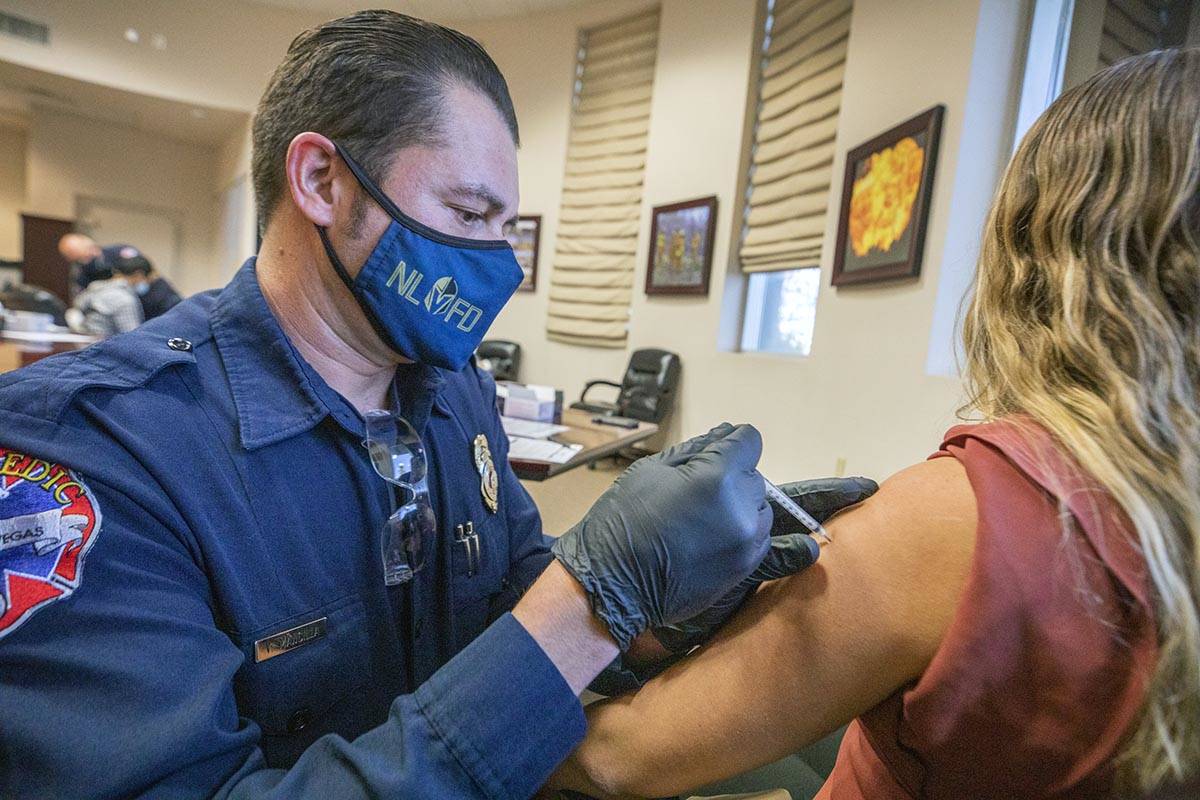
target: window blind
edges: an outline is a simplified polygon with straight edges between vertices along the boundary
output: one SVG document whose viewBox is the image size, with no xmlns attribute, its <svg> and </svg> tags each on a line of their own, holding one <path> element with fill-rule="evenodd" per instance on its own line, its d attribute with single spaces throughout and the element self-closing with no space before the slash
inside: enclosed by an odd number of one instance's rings
<svg viewBox="0 0 1200 800">
<path fill-rule="evenodd" d="M 739 259 L 743 272 L 757 272 L 819 265 L 821 256 L 833 168 L 833 158 L 853 0 L 774 0 L 768 7 L 763 46 Z"/>
<path fill-rule="evenodd" d="M 1186 28 L 1186 10 L 1172 0 L 1106 0 L 1097 68 L 1105 68 L 1127 57 L 1182 43 Z"/>
<path fill-rule="evenodd" d="M 658 8 L 581 32 L 563 190 L 551 278 L 547 325 L 548 338 L 569 343 L 611 347 L 625 347 L 638 236 L 646 146 L 658 40 L 659 14 Z"/>
</svg>

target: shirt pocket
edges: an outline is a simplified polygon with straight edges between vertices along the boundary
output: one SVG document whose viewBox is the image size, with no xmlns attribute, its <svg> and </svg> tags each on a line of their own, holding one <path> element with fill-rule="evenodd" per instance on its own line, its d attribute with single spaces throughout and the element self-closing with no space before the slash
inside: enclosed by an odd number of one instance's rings
<svg viewBox="0 0 1200 800">
<path fill-rule="evenodd" d="M 488 513 L 475 518 L 474 531 L 479 540 L 470 548 L 455 535 L 451 543 L 452 584 L 454 607 L 455 649 L 460 650 L 481 633 L 491 621 L 493 600 L 503 591 L 508 565 L 508 546 L 507 533 L 503 520 L 496 515 Z M 452 526 L 452 533 L 458 526 Z"/>
<path fill-rule="evenodd" d="M 240 715 L 257 722 L 264 736 L 261 745 L 270 767 L 290 765 L 309 745 L 323 734 L 331 732 L 351 736 L 359 732 L 348 729 L 354 716 L 339 713 L 339 703 L 352 695 L 362 694 L 370 673 L 370 641 L 363 602 L 355 595 L 313 610 L 277 621 L 236 640 L 247 661 L 235 678 L 235 691 Z M 257 662 L 254 643 L 300 627 L 296 637 L 302 640 L 314 629 L 324 632 L 290 649 Z M 343 703 L 342 707 L 353 707 L 355 703 Z"/>
</svg>

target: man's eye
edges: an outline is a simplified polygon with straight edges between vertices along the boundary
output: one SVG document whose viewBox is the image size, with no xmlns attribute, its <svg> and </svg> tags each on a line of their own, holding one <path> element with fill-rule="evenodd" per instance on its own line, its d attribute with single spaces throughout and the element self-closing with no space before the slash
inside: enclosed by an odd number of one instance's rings
<svg viewBox="0 0 1200 800">
<path fill-rule="evenodd" d="M 468 209 L 458 208 L 457 207 L 456 212 L 461 222 L 466 225 L 475 225 L 483 219 L 482 215 Z"/>
</svg>

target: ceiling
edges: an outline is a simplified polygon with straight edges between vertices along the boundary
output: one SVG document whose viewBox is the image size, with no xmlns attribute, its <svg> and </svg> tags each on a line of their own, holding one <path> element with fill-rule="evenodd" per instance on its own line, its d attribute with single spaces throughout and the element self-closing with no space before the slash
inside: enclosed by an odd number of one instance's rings
<svg viewBox="0 0 1200 800">
<path fill-rule="evenodd" d="M 44 108 L 124 125 L 177 140 L 207 145 L 219 145 L 245 122 L 247 115 L 239 111 L 197 106 L 157 97 L 129 92 L 0 61 L 0 120 L 19 124 L 22 117 L 37 108 Z"/>
<path fill-rule="evenodd" d="M 365 6 L 361 0 L 247 0 L 256 4 L 291 10 L 327 14 L 333 16 L 348 14 L 368 6 L 387 8 L 420 17 L 441 21 L 477 20 L 528 15 L 549 10 L 581 5 L 595 0 L 384 0 Z"/>
</svg>

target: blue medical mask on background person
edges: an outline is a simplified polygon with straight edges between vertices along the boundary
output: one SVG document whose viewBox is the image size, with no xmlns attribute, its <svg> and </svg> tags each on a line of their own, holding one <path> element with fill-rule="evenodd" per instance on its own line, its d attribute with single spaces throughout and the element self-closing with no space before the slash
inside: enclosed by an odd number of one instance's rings
<svg viewBox="0 0 1200 800">
<path fill-rule="evenodd" d="M 392 219 L 357 276 L 352 279 L 331 245 L 324 227 L 316 226 L 324 247 L 334 269 L 350 291 L 382 340 L 394 351 L 411 360 L 457 371 L 466 365 L 495 318 L 523 280 L 523 273 L 507 240 L 475 240 L 441 233 L 405 215 L 365 174 L 353 158 L 335 143 L 335 148 L 361 186 Z"/>
</svg>

